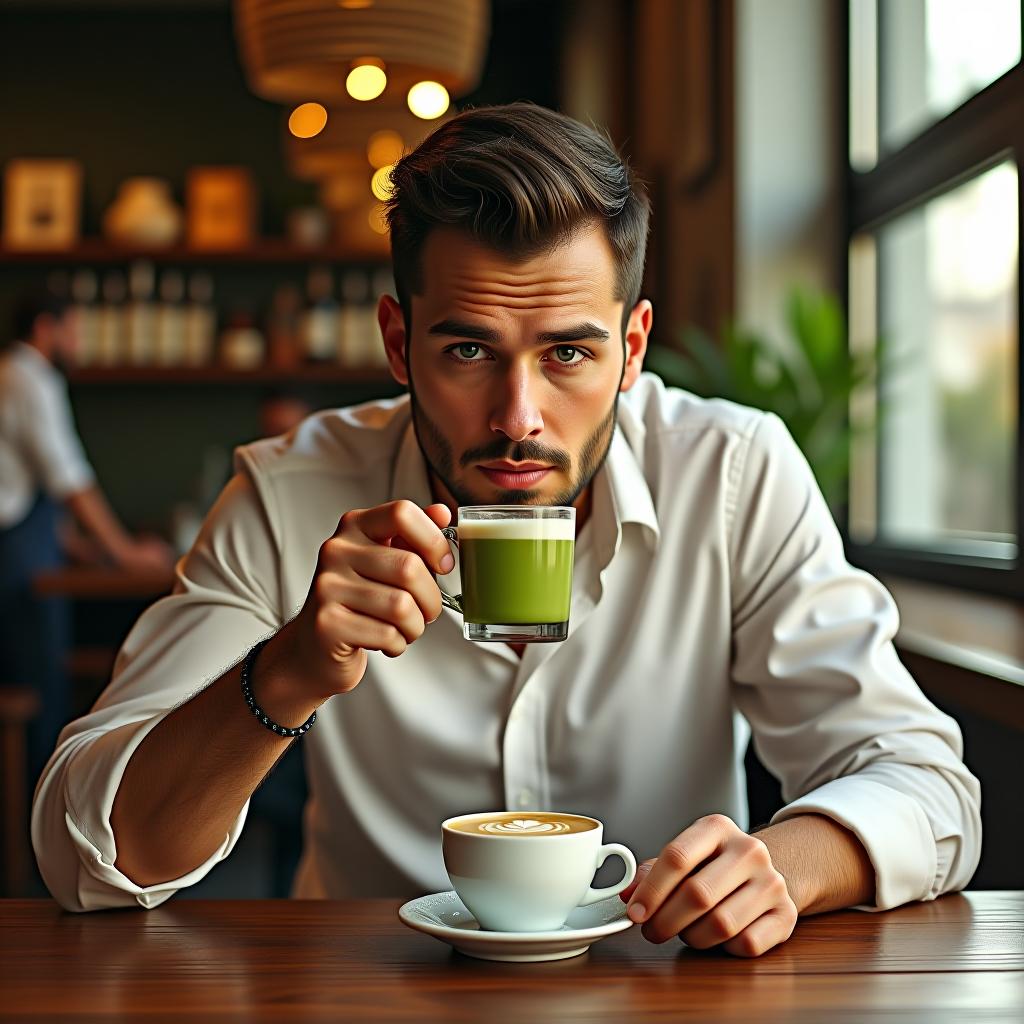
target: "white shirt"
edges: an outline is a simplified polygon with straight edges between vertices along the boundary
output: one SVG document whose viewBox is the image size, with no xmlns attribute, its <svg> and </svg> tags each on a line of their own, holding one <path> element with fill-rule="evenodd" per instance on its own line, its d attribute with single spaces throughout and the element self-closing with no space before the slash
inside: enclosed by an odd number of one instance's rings
<svg viewBox="0 0 1024 1024">
<path fill-rule="evenodd" d="M 466 642 L 458 615 L 446 610 L 398 660 L 372 652 L 358 688 L 328 701 L 303 742 L 311 793 L 305 816 L 305 847 L 293 894 L 302 897 L 407 896 L 450 888 L 441 857 L 439 823 L 455 813 L 492 809 L 563 810 L 597 816 L 607 835 L 646 859 L 701 815 L 721 811 L 748 828 L 742 756 L 752 727 L 760 758 L 781 779 L 786 806 L 772 820 L 809 812 L 826 814 L 853 831 L 865 845 L 877 874 L 877 910 L 965 886 L 980 853 L 979 785 L 963 764 L 957 724 L 928 701 L 894 654 L 897 608 L 879 582 L 845 562 L 840 539 L 806 462 L 778 418 L 726 402 L 701 400 L 644 375 L 622 399 L 610 455 L 594 481 L 592 516 L 581 532 L 567 642 L 528 646 L 521 661 L 504 645 Z M 55 898 L 69 910 L 158 903 L 201 878 L 231 851 L 243 827 L 247 806 L 213 857 L 181 878 L 142 888 L 118 871 L 109 814 L 126 762 L 145 735 L 168 713 L 295 614 L 306 598 L 320 545 L 345 511 L 402 497 L 430 504 L 427 476 L 405 397 L 314 415 L 291 435 L 238 449 L 235 474 L 179 568 L 175 592 L 145 611 L 119 654 L 113 680 L 90 713 L 66 727 L 36 791 L 31 834 L 42 873 Z"/>
<path fill-rule="evenodd" d="M 43 490 L 55 499 L 61 499 L 92 484 L 94 476 L 75 429 L 65 381 L 58 371 L 31 345 L 18 342 L 0 356 L 0 529 L 17 525 L 28 513 L 39 491 Z"/>
</svg>

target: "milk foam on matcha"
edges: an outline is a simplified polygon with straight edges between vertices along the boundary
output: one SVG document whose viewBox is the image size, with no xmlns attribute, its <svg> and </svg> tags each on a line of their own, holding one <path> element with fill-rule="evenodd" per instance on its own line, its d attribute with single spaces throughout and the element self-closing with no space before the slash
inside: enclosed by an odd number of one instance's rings
<svg viewBox="0 0 1024 1024">
<path fill-rule="evenodd" d="M 556 518 L 538 518 L 536 519 L 499 519 L 485 520 L 475 519 L 459 522 L 458 531 L 460 541 L 471 540 L 552 540 L 575 541 L 575 525 L 573 520 Z"/>
</svg>

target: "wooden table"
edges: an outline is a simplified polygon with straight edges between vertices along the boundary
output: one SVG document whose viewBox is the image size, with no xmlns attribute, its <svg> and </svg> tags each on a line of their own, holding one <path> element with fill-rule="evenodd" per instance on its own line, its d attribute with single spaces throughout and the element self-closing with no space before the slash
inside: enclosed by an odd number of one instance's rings
<svg viewBox="0 0 1024 1024">
<path fill-rule="evenodd" d="M 753 961 L 691 950 L 676 941 L 654 947 L 634 928 L 598 942 L 581 958 L 541 964 L 508 964 L 472 960 L 399 922 L 396 901 L 172 901 L 153 911 L 132 910 L 70 915 L 49 901 L 0 901 L 0 1020 L 27 1022 L 44 1019 L 107 1022 L 123 1020 L 353 1021 L 624 1022 L 694 1018 L 739 1021 L 861 1022 L 866 1021 L 1024 1021 L 1024 892 L 981 892 L 956 895 L 875 915 L 849 910 L 802 920 L 788 943 Z"/>
</svg>

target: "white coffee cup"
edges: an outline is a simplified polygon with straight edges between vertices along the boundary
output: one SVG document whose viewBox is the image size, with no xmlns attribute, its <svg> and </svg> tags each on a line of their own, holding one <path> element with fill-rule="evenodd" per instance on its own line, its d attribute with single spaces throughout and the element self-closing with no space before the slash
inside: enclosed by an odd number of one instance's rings
<svg viewBox="0 0 1024 1024">
<path fill-rule="evenodd" d="M 452 886 L 483 929 L 495 931 L 549 931 L 561 929 L 572 910 L 617 895 L 631 883 L 636 873 L 635 856 L 622 844 L 602 844 L 603 825 L 599 820 L 574 813 L 524 812 L 487 812 L 455 816 L 442 823 L 442 855 Z M 595 873 L 612 854 L 620 857 L 627 867 L 623 878 L 614 885 L 597 889 L 590 887 Z"/>
</svg>

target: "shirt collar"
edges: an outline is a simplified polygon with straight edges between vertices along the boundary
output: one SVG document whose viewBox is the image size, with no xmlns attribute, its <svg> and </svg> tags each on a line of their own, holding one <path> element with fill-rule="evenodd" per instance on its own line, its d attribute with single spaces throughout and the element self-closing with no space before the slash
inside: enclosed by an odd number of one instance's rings
<svg viewBox="0 0 1024 1024">
<path fill-rule="evenodd" d="M 607 559 L 618 549 L 623 525 L 633 523 L 643 528 L 649 545 L 653 550 L 660 538 L 660 531 L 650 489 L 636 458 L 621 428 L 617 424 L 605 463 L 595 478 L 592 512 L 595 541 L 601 548 L 605 548 Z"/>
<path fill-rule="evenodd" d="M 606 549 L 608 558 L 619 547 L 622 525 L 633 522 L 644 528 L 652 549 L 661 536 L 650 489 L 633 452 L 620 428 L 616 427 L 605 463 L 595 477 L 592 510 L 594 542 L 599 548 Z M 425 462 L 410 418 L 399 447 L 392 476 L 391 495 L 393 499 L 406 498 L 423 507 L 433 502 Z"/>
</svg>

